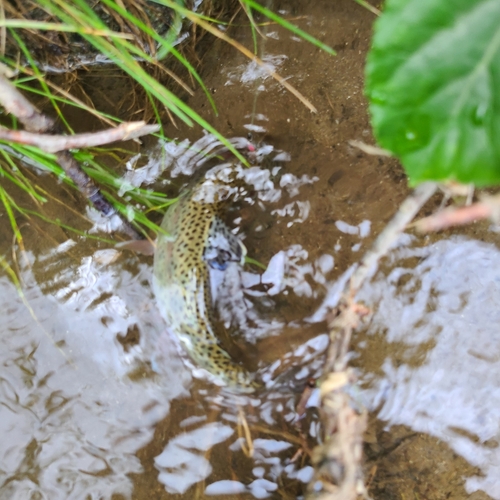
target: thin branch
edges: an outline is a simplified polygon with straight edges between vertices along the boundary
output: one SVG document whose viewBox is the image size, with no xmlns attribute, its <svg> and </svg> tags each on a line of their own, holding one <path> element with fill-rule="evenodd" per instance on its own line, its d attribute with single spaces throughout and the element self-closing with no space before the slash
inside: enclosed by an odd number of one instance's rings
<svg viewBox="0 0 500 500">
<path fill-rule="evenodd" d="M 370 311 L 365 307 L 355 302 L 354 297 L 381 259 L 388 251 L 421 208 L 437 189 L 435 183 L 427 183 L 419 186 L 411 195 L 406 198 L 395 215 L 377 238 L 371 248 L 364 256 L 345 287 L 339 303 L 329 316 L 330 341 L 320 386 L 322 423 L 324 435 L 324 444 L 317 446 L 313 451 L 314 476 L 308 487 L 307 500 L 354 500 L 360 495 L 368 497 L 363 481 L 363 475 L 361 465 L 363 441 L 363 433 L 366 428 L 366 411 L 351 398 L 349 388 L 356 384 L 356 376 L 353 370 L 348 367 L 348 351 L 352 334 L 362 320 L 370 315 Z"/>
<path fill-rule="evenodd" d="M 500 196 L 485 197 L 480 201 L 468 206 L 457 208 L 452 207 L 438 212 L 432 215 L 416 221 L 413 225 L 419 232 L 425 233 L 439 231 L 454 226 L 463 225 L 480 220 L 490 219 L 497 224 L 500 219 Z"/>
<path fill-rule="evenodd" d="M 0 73 L 0 103 L 8 113 L 13 114 L 24 126 L 29 133 L 56 134 L 61 133 L 52 118 L 45 116 L 21 94 L 16 88 L 4 75 Z M 95 182 L 83 172 L 78 163 L 68 151 L 61 151 L 56 154 L 57 161 L 66 173 L 75 183 L 83 195 L 93 204 L 95 208 L 108 217 L 119 215 L 109 201 L 105 199 Z M 123 232 L 133 239 L 140 239 L 140 236 L 130 223 L 121 217 Z"/>
<path fill-rule="evenodd" d="M 44 115 L 16 89 L 4 75 L 0 74 L 0 104 L 5 108 L 6 112 L 13 115 L 18 118 L 28 131 L 37 132 L 46 132 L 55 128 L 55 121 Z"/>
<path fill-rule="evenodd" d="M 160 129 L 159 125 L 146 125 L 144 121 L 136 122 L 125 122 L 114 128 L 92 133 L 85 133 L 72 135 L 68 136 L 64 135 L 56 135 L 32 133 L 20 130 L 10 130 L 0 126 L 0 139 L 22 144 L 36 146 L 42 150 L 49 153 L 53 153 L 65 150 L 92 147 L 135 138 L 152 133 L 156 132 Z"/>
<path fill-rule="evenodd" d="M 348 143 L 352 146 L 359 149 L 365 153 L 370 155 L 390 157 L 393 155 L 390 151 L 368 144 L 364 143 L 363 141 L 355 140 L 349 140 Z"/>
</svg>

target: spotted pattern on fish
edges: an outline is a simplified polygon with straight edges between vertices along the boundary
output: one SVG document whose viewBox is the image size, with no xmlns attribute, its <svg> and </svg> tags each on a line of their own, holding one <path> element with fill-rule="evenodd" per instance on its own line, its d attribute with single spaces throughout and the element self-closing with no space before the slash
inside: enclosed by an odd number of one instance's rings
<svg viewBox="0 0 500 500">
<path fill-rule="evenodd" d="M 241 242 L 220 219 L 220 213 L 225 203 L 216 196 L 209 203 L 200 199 L 199 190 L 201 183 L 192 190 L 181 195 L 179 201 L 168 209 L 161 226 L 169 235 L 159 235 L 154 261 L 154 288 L 159 306 L 171 330 L 176 334 L 194 362 L 222 382 L 230 389 L 237 392 L 253 392 L 259 385 L 248 371 L 231 359 L 230 355 L 220 346 L 213 326 L 212 307 L 208 266 L 222 270 L 226 268 L 230 261 L 243 262 L 246 250 Z"/>
</svg>

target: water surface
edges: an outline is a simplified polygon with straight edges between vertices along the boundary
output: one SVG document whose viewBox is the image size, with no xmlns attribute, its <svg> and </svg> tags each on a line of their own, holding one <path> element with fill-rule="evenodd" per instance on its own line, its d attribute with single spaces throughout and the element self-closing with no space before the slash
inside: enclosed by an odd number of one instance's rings
<svg viewBox="0 0 500 500">
<path fill-rule="evenodd" d="M 315 116 L 242 57 L 217 42 L 203 57 L 203 78 L 217 100 L 219 115 L 215 119 L 200 91 L 189 102 L 223 133 L 244 145 L 249 130 L 259 153 L 252 161 L 270 184 L 257 196 L 228 213 L 228 222 L 239 229 L 251 256 L 268 266 L 266 273 L 254 267 L 232 268 L 219 295 L 220 330 L 238 338 L 241 358 L 280 384 L 262 393 L 235 399 L 185 364 L 157 309 L 151 289 L 152 259 L 113 249 L 113 245 L 78 236 L 36 220 L 21 225 L 27 252 L 12 251 L 6 216 L 2 217 L 0 250 L 19 271 L 28 308 L 6 276 L 0 276 L 0 294 L 3 310 L 0 337 L 0 493 L 1 499 L 297 498 L 312 475 L 308 453 L 319 436 L 317 409 L 311 408 L 298 424 L 295 407 L 308 378 L 319 374 L 326 345 L 325 304 L 334 303 L 340 280 L 368 247 L 407 193 L 406 180 L 395 160 L 369 156 L 348 145 L 350 140 L 372 141 L 362 90 L 364 62 L 373 16 L 352 1 L 331 1 L 299 2 L 283 13 L 339 51 L 333 59 L 278 28 L 270 27 L 263 49 L 265 58 L 315 103 L 319 112 Z M 367 476 L 371 475 L 370 492 L 374 498 L 498 498 L 498 316 L 499 258 L 496 233 L 485 224 L 427 239 L 406 235 L 359 297 L 374 311 L 372 322 L 354 336 L 352 362 L 361 375 L 356 397 L 372 411 L 366 436 Z M 142 147 L 132 145 L 139 156 L 124 159 L 126 181 L 132 184 L 151 182 L 173 195 L 185 184 L 187 172 L 209 167 L 185 149 L 197 141 L 212 144 L 200 131 L 166 125 L 168 134 L 179 141 L 165 145 L 148 139 Z M 67 204 L 64 208 L 53 201 L 44 207 L 46 214 L 86 231 L 104 229 L 90 211 L 91 225 L 77 214 L 87 212 L 79 198 L 44 177 L 41 181 Z M 98 102 L 102 89 L 112 89 L 122 99 L 129 89 L 121 76 L 93 72 L 81 78 L 82 88 Z M 252 35 L 244 28 L 235 35 L 250 47 Z M 430 212 L 442 201 L 436 196 L 423 211 Z"/>
</svg>

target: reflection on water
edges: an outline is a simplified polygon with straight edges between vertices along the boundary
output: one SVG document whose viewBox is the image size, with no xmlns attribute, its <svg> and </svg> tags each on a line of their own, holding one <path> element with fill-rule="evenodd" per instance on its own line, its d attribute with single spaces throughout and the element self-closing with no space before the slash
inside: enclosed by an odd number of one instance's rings
<svg viewBox="0 0 500 500">
<path fill-rule="evenodd" d="M 270 72 L 276 72 L 283 64 L 288 57 L 284 55 L 264 55 L 262 59 L 267 67 L 265 68 L 253 61 L 242 65 L 234 69 L 226 70 L 225 72 L 228 78 L 225 85 L 233 85 L 240 82 L 247 85 L 258 81 L 260 85 L 259 87 L 259 91 L 265 90 L 264 81 L 270 79 Z"/>
<path fill-rule="evenodd" d="M 110 498 L 114 492 L 129 496 L 132 490 L 132 483 L 128 473 L 141 471 L 141 465 L 134 453 L 151 440 L 155 424 L 168 412 L 171 400 L 185 393 L 189 377 L 183 376 L 182 364 L 173 356 L 168 369 L 176 384 L 159 384 L 148 378 L 133 382 L 127 375 L 130 365 L 121 345 L 117 340 L 117 333 L 126 332 L 128 325 L 135 324 L 140 328 L 160 328 L 156 312 L 144 307 L 151 294 L 148 288 L 140 285 L 142 270 L 137 277 L 121 272 L 120 277 L 110 269 L 98 269 L 94 263 L 84 262 L 78 270 L 80 291 L 73 295 L 70 304 L 63 306 L 52 297 L 42 294 L 28 267 L 22 272 L 26 297 L 36 316 L 36 320 L 30 316 L 12 284 L 5 278 L 0 279 L 0 299 L 3 306 L 0 357 L 0 439 L 2 451 L 0 465 L 0 498 L 43 498 L 58 499 L 95 497 Z M 87 308 L 85 290 L 90 294 L 101 287 L 115 289 L 113 296 L 92 308 Z M 122 303 L 127 303 L 126 315 L 121 307 Z M 144 299 L 137 301 L 137 291 Z M 110 318 L 106 325 L 103 318 Z"/>
<path fill-rule="evenodd" d="M 451 238 L 423 248 L 402 247 L 393 253 L 388 271 L 379 274 L 360 294 L 359 298 L 374 308 L 374 315 L 366 341 L 361 341 L 358 349 L 365 360 L 371 357 L 380 360 L 374 369 L 365 371 L 364 381 L 367 386 L 365 393 L 366 402 L 388 426 L 402 424 L 441 439 L 473 465 L 479 467 L 483 475 L 466 479 L 468 493 L 481 489 L 496 499 L 500 499 L 500 252 L 494 245 L 463 238 Z M 375 350 L 370 340 L 371 334 L 383 340 Z M 363 352 L 369 344 L 374 351 Z"/>
<path fill-rule="evenodd" d="M 241 351 L 247 350 L 268 389 L 251 396 L 234 396 L 200 378 L 196 368 L 183 363 L 173 338 L 166 331 L 151 291 L 151 261 L 118 251 L 69 240 L 47 252 L 30 256 L 21 271 L 26 297 L 36 318 L 32 318 L 8 279 L 0 278 L 0 297 L 3 307 L 0 342 L 0 499 L 45 498 L 139 498 L 155 490 L 155 498 L 184 497 L 271 498 L 300 494 L 313 473 L 306 453 L 320 437 L 318 415 L 311 402 L 303 420 L 297 422 L 296 405 L 308 377 L 319 376 L 327 343 L 324 320 L 328 305 L 334 305 L 351 270 L 336 281 L 331 280 L 343 241 L 354 252 L 370 233 L 370 221 L 351 223 L 336 219 L 335 226 L 339 239 L 313 256 L 307 248 L 288 239 L 270 258 L 265 272 L 235 265 L 212 273 L 221 325 L 241 340 Z M 500 253 L 495 246 L 462 238 L 446 239 L 425 247 L 414 247 L 412 237 L 405 236 L 381 270 L 358 296 L 375 311 L 367 331 L 358 334 L 355 350 L 364 385 L 358 396 L 389 426 L 400 424 L 441 439 L 484 474 L 466 479 L 468 492 L 481 489 L 500 500 L 500 447 L 500 338 Z M 269 219 L 275 224 L 271 231 L 291 231 L 309 215 L 309 200 L 303 192 L 318 181 L 316 177 L 290 175 L 281 163 L 291 158 L 265 144 L 253 152 L 255 159 L 270 157 L 271 168 L 251 167 L 245 175 L 255 191 L 234 214 L 237 230 L 251 250 L 256 235 L 269 235 Z M 145 166 L 128 169 L 127 183 L 152 182 L 162 171 L 160 164 L 168 153 L 171 176 L 194 171 L 207 162 L 199 152 L 220 152 L 220 144 L 207 135 L 195 144 L 160 144 Z M 246 139 L 238 138 L 234 143 L 248 147 Z"/>
<path fill-rule="evenodd" d="M 118 493 L 128 499 L 136 494 L 133 475 L 142 475 L 152 463 L 155 473 L 150 480 L 163 485 L 163 494 L 182 494 L 191 499 L 193 491 L 210 496 L 231 493 L 260 498 L 270 497 L 281 488 L 299 493 L 311 474 L 304 455 L 290 462 L 297 451 L 318 434 L 317 414 L 312 409 L 303 422 L 298 422 L 294 405 L 308 377 L 319 373 L 326 342 L 323 326 L 302 329 L 302 322 L 281 318 L 277 304 L 284 297 L 319 297 L 335 264 L 332 256 L 327 253 L 312 261 L 302 245 L 292 245 L 274 256 L 266 273 L 231 266 L 232 273 L 222 273 L 218 305 L 223 323 L 265 353 L 256 362 L 271 390 L 249 397 L 237 397 L 226 393 L 208 382 L 194 379 L 195 371 L 183 363 L 155 305 L 150 285 L 152 262 L 108 248 L 96 250 L 92 243 L 68 240 L 48 252 L 28 256 L 29 263 L 21 271 L 25 294 L 36 318 L 30 316 L 12 284 L 5 278 L 0 279 L 0 296 L 4 309 L 0 338 L 0 498 L 111 498 Z M 270 170 L 253 167 L 244 172 L 256 192 L 258 201 L 246 200 L 257 214 L 276 206 L 275 220 L 302 222 L 309 213 L 296 214 L 285 208 L 293 196 L 298 207 L 308 202 L 300 199 L 300 187 L 316 182 L 317 178 L 284 174 L 281 162 L 290 160 L 287 155 L 266 144 L 253 152 L 253 159 L 272 154 L 276 160 Z M 161 145 L 145 166 L 127 171 L 127 183 L 152 182 L 162 171 L 159 165 L 169 153 L 171 176 L 197 169 L 206 162 L 205 153 L 220 152 L 222 146 L 207 135 L 190 148 L 189 143 Z M 138 452 L 151 446 L 157 451 L 148 460 L 140 459 Z M 103 227 L 97 217 L 94 231 Z"/>
<path fill-rule="evenodd" d="M 158 480 L 165 485 L 166 490 L 171 493 L 183 493 L 196 483 L 208 477 L 213 469 L 203 452 L 209 451 L 212 447 L 229 439 L 234 433 L 234 429 L 227 425 L 217 422 L 211 422 L 192 431 L 184 432 L 170 441 L 162 453 L 155 458 L 155 464 L 159 472 Z"/>
<path fill-rule="evenodd" d="M 23 270 L 27 298 L 37 318 L 30 317 L 12 285 L 5 279 L 0 280 L 0 297 L 6 308 L 1 335 L 0 436 L 2 444 L 0 498 L 109 498 L 118 493 L 128 498 L 134 492 L 130 474 L 144 472 L 136 453 L 153 439 L 154 431 L 168 415 L 170 419 L 164 449 L 154 457 L 157 478 L 168 493 L 187 493 L 195 483 L 206 480 L 207 495 L 215 495 L 219 491 L 234 491 L 235 477 L 240 477 L 238 490 L 263 499 L 287 478 L 298 483 L 306 481 L 308 476 L 299 462 L 290 464 L 289 459 L 301 445 L 295 429 L 296 392 L 281 388 L 251 397 L 236 397 L 222 393 L 209 383 L 193 383 L 190 371 L 182 363 L 155 307 L 151 307 L 148 266 L 140 266 L 137 274 L 131 275 L 115 262 L 103 267 L 101 251 L 95 257 L 83 257 L 82 264 L 72 271 L 76 281 L 59 288 L 65 303 L 43 294 L 27 268 Z M 323 335 L 312 339 L 286 355 L 285 364 L 304 366 L 293 375 L 299 389 L 308 375 L 319 369 L 327 337 Z M 138 343 L 125 349 L 120 340 L 132 329 L 141 333 Z M 159 375 L 146 368 L 152 351 L 161 365 Z M 253 459 L 247 458 L 249 447 L 253 447 Z M 248 478 L 248 465 L 252 471 L 253 479 Z M 270 370 L 279 369 L 280 359 Z M 316 420 L 312 414 L 311 428 Z"/>
</svg>

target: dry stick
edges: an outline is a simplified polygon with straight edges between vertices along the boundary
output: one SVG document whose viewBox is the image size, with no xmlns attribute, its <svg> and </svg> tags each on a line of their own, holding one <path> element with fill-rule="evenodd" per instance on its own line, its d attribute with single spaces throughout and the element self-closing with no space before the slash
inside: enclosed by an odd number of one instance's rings
<svg viewBox="0 0 500 500">
<path fill-rule="evenodd" d="M 56 123 L 50 118 L 44 115 L 19 92 L 4 75 L 0 74 L 0 103 L 5 109 L 9 113 L 15 116 L 24 126 L 28 132 L 39 133 L 58 133 Z M 115 209 L 103 196 L 95 182 L 86 174 L 81 169 L 78 163 L 68 151 L 62 151 L 55 154 L 58 162 L 65 172 L 75 183 L 84 196 L 92 203 L 94 207 L 107 217 L 117 214 L 122 222 L 122 229 L 125 234 L 133 239 L 141 239 L 139 233 L 125 220 L 118 214 Z"/>
<path fill-rule="evenodd" d="M 361 466 L 363 439 L 363 433 L 366 427 L 366 413 L 350 396 L 348 390 L 356 381 L 354 371 L 348 367 L 348 351 L 352 333 L 364 315 L 369 313 L 368 309 L 354 302 L 354 297 L 364 282 L 375 269 L 380 259 L 385 256 L 391 247 L 421 208 L 437 189 L 435 183 L 426 183 L 421 185 L 410 195 L 406 198 L 395 215 L 375 241 L 372 247 L 364 256 L 345 288 L 341 299 L 335 311 L 332 311 L 329 323 L 330 335 L 330 342 L 320 388 L 321 398 L 321 416 L 325 438 L 325 442 L 313 450 L 313 462 L 315 466 L 315 474 L 308 487 L 307 500 L 354 500 L 360 494 L 367 496 L 364 486 Z"/>
<path fill-rule="evenodd" d="M 93 133 L 86 133 L 71 135 L 56 135 L 33 133 L 22 130 L 10 130 L 0 126 L 0 139 L 22 144 L 32 145 L 37 147 L 43 151 L 50 153 L 54 153 L 65 150 L 98 146 L 118 141 L 130 140 L 145 135 L 156 132 L 160 129 L 159 125 L 148 125 L 143 121 L 125 122 L 114 128 L 109 129 Z"/>
<path fill-rule="evenodd" d="M 362 151 L 367 154 L 372 155 L 389 157 L 393 156 L 391 152 L 383 149 L 379 147 L 368 144 L 358 140 L 348 140 L 348 144 Z M 327 97 L 332 108 L 331 102 L 328 96 Z"/>
<path fill-rule="evenodd" d="M 495 196 L 485 196 L 478 202 L 468 206 L 457 208 L 453 207 L 445 209 L 432 215 L 416 221 L 412 226 L 417 230 L 424 233 L 442 230 L 454 226 L 467 224 L 472 222 L 489 218 L 496 224 L 500 219 L 500 195 Z"/>
</svg>

